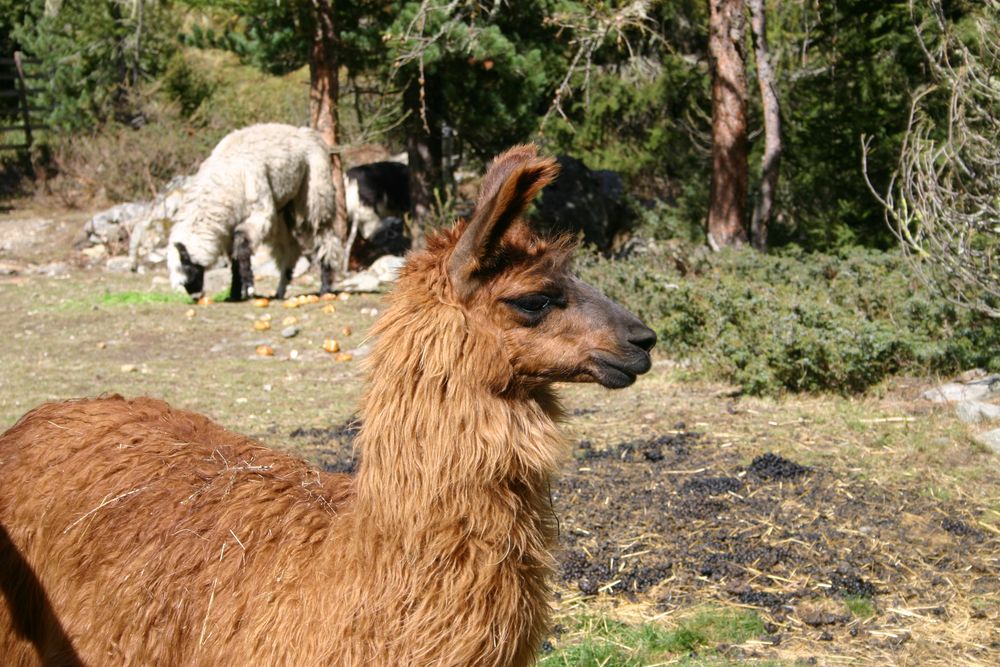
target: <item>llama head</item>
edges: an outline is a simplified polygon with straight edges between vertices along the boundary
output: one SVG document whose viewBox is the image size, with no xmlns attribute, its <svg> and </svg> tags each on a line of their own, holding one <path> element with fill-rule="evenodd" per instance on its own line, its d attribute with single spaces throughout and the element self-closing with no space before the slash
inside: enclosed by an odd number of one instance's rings
<svg viewBox="0 0 1000 667">
<path fill-rule="evenodd" d="M 466 320 L 480 331 L 492 332 L 501 343 L 515 385 L 532 387 L 558 381 L 595 382 L 612 389 L 628 386 L 651 367 L 650 351 L 657 336 L 636 317 L 573 274 L 570 259 L 575 244 L 568 238 L 545 239 L 535 234 L 521 215 L 541 189 L 558 175 L 558 164 L 552 157 L 539 157 L 534 145 L 516 146 L 494 160 L 484 177 L 477 203 L 470 219 L 434 243 L 443 257 L 451 296 L 465 311 Z"/>
<path fill-rule="evenodd" d="M 177 241 L 169 244 L 167 250 L 167 262 L 170 281 L 173 288 L 178 290 L 183 287 L 192 298 L 199 299 L 203 295 L 205 266 L 192 261 L 188 248 L 184 243 Z"/>
<path fill-rule="evenodd" d="M 203 295 L 205 268 L 212 265 L 218 257 L 214 244 L 192 233 L 190 223 L 181 220 L 173 226 L 168 239 L 166 259 L 171 286 L 177 290 L 182 288 L 196 300 Z"/>
</svg>

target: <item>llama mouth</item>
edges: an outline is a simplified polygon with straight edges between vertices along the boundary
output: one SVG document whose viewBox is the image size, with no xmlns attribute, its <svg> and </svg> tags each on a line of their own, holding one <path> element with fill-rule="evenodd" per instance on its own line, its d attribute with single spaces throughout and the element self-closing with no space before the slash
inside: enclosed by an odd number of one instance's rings
<svg viewBox="0 0 1000 667">
<path fill-rule="evenodd" d="M 651 360 L 648 354 L 643 353 L 641 359 L 634 361 L 612 360 L 594 355 L 591 358 L 594 364 L 591 370 L 592 377 L 605 388 L 616 389 L 627 387 L 633 384 L 636 380 L 638 375 L 647 372 L 651 366 Z"/>
</svg>

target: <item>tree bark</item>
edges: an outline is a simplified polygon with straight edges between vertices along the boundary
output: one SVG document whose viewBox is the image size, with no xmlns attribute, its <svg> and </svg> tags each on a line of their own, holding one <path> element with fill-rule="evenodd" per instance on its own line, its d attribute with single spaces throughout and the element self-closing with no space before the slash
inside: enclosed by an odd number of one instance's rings
<svg viewBox="0 0 1000 667">
<path fill-rule="evenodd" d="M 332 4 L 331 0 L 311 0 L 315 25 L 309 63 L 310 75 L 310 125 L 320 133 L 325 141 L 331 148 L 331 174 L 335 189 L 335 208 L 334 229 L 343 246 L 346 242 L 348 231 L 343 162 L 338 148 L 339 138 L 339 118 L 338 114 L 339 78 L 338 38 L 335 30 Z"/>
<path fill-rule="evenodd" d="M 762 165 L 760 192 L 751 217 L 751 241 L 754 248 L 763 251 L 767 249 L 768 232 L 779 175 L 779 167 L 782 150 L 780 109 L 766 36 L 766 14 L 763 0 L 747 0 L 750 9 L 752 32 L 754 39 L 757 76 L 762 102 L 765 143 Z"/>
<path fill-rule="evenodd" d="M 712 74 L 712 170 L 707 230 L 708 242 L 713 249 L 743 246 L 748 239 L 744 223 L 744 216 L 748 186 L 747 91 L 743 45 L 745 31 L 744 0 L 709 0 L 709 52 Z"/>
<path fill-rule="evenodd" d="M 442 187 L 441 123 L 439 116 L 438 105 L 434 103 L 437 86 L 421 78 L 415 78 L 404 90 L 404 107 L 409 114 L 407 124 L 407 148 L 410 183 L 411 211 L 413 219 L 410 234 L 415 247 L 421 247 L 425 229 L 436 204 L 435 191 Z"/>
</svg>

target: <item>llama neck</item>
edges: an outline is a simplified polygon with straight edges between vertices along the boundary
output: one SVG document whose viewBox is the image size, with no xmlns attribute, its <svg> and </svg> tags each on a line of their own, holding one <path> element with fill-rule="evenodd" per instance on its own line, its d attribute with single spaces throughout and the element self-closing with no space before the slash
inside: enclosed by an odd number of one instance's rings
<svg viewBox="0 0 1000 667">
<path fill-rule="evenodd" d="M 367 536 L 349 543 L 347 556 L 365 576 L 351 604 L 352 632 L 364 634 L 372 652 L 363 658 L 377 664 L 432 664 L 531 665 L 547 624 L 555 522 L 549 499 L 549 481 L 562 447 L 554 422 L 559 409 L 549 391 L 521 392 L 510 391 L 511 372 L 499 340 L 470 329 L 462 310 L 435 300 L 416 300 L 403 284 L 396 288 L 395 303 L 376 328 L 379 338 L 370 360 L 370 384 L 361 408 L 363 424 L 358 440 L 361 456 L 352 511 L 354 533 Z M 399 619 L 394 638 L 384 636 L 385 618 Z"/>
<path fill-rule="evenodd" d="M 510 390 L 511 372 L 497 336 L 471 329 L 461 309 L 434 300 L 422 303 L 400 294 L 377 331 L 379 338 L 370 361 L 370 383 L 362 407 L 363 426 L 359 438 L 361 461 L 358 476 L 358 500 L 371 517 L 391 523 L 396 519 L 408 522 L 432 509 L 437 517 L 442 510 L 475 515 L 476 508 L 511 492 L 532 503 L 537 495 L 547 497 L 549 480 L 563 445 L 554 423 L 558 409 L 550 391 L 519 392 Z M 385 503 L 388 496 L 399 498 L 400 502 Z"/>
</svg>

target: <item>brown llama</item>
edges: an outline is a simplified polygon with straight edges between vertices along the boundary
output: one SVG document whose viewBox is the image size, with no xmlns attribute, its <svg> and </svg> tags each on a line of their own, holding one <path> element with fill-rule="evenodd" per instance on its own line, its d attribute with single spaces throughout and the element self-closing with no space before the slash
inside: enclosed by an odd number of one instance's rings
<svg viewBox="0 0 1000 667">
<path fill-rule="evenodd" d="M 0 439 L 0 663 L 7 665 L 246 665 L 499 666 L 532 664 L 547 627 L 555 525 L 548 487 L 564 447 L 555 425 L 561 414 L 551 384 L 560 381 L 597 382 L 612 389 L 627 386 L 648 369 L 655 335 L 636 318 L 570 273 L 571 241 L 537 238 L 520 216 L 532 199 L 558 173 L 554 159 L 538 157 L 533 146 L 518 146 L 491 163 L 471 218 L 429 240 L 426 250 L 412 254 L 377 327 L 357 444 L 361 459 L 355 476 L 323 473 L 193 414 L 152 399 L 111 397 L 45 404 L 28 413 Z"/>
</svg>

